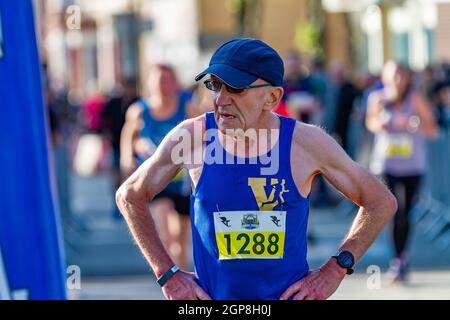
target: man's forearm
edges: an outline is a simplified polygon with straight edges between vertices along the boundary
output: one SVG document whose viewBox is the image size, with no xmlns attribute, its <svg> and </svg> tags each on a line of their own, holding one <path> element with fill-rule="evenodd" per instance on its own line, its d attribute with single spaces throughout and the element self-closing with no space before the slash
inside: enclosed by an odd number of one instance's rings
<svg viewBox="0 0 450 320">
<path fill-rule="evenodd" d="M 117 203 L 128 225 L 133 236 L 143 254 L 153 270 L 156 276 L 159 277 L 173 265 L 173 262 L 165 249 L 157 232 L 153 218 L 151 216 L 147 201 L 135 200 L 126 193 L 122 187 L 118 191 L 116 197 Z"/>
<path fill-rule="evenodd" d="M 357 215 L 354 220 L 349 232 L 339 248 L 343 250 L 348 250 L 353 253 L 356 262 L 358 261 L 367 250 L 377 237 L 384 227 L 392 217 L 395 212 L 397 207 L 395 199 L 393 196 L 388 196 L 388 199 L 383 199 L 383 201 L 379 201 L 375 204 L 360 207 Z"/>
</svg>

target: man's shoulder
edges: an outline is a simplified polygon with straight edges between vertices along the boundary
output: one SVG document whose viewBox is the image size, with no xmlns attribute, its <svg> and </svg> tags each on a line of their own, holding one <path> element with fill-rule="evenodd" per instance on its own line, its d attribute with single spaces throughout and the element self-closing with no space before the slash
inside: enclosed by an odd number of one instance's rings
<svg viewBox="0 0 450 320">
<path fill-rule="evenodd" d="M 317 125 L 309 124 L 300 121 L 296 121 L 292 142 L 292 147 L 294 148 L 294 152 L 298 152 L 307 153 L 311 155 L 318 155 L 326 153 L 329 148 L 333 148 L 337 146 L 333 138 L 327 133 L 325 129 Z"/>
<path fill-rule="evenodd" d="M 175 142 L 179 142 L 180 141 L 184 143 L 189 143 L 192 149 L 198 145 L 198 141 L 204 141 L 205 133 L 205 114 L 192 118 L 187 119 L 181 122 L 169 132 L 168 137 Z"/>
<path fill-rule="evenodd" d="M 328 135 L 324 129 L 317 125 L 309 124 L 296 120 L 293 136 L 293 142 L 301 145 L 308 144 L 315 141 L 315 140 L 320 139 Z"/>
<path fill-rule="evenodd" d="M 186 130 L 193 134 L 198 132 L 199 128 L 203 133 L 205 129 L 205 120 L 206 116 L 207 115 L 203 114 L 196 117 L 190 118 L 183 121 L 177 126 L 180 129 Z"/>
<path fill-rule="evenodd" d="M 172 153 L 174 151 L 178 152 L 182 150 L 181 162 L 185 168 L 190 169 L 195 168 L 198 164 L 195 163 L 196 155 L 199 151 L 201 159 L 201 153 L 205 139 L 205 114 L 196 117 L 187 119 L 183 121 L 174 128 L 171 131 L 166 137 L 164 141 L 169 141 L 166 145 L 166 149 Z"/>
</svg>

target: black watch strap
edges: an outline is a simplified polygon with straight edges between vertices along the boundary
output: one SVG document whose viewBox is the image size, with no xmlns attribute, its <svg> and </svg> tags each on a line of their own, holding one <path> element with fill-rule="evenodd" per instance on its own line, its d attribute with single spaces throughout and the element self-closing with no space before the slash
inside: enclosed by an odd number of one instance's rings
<svg viewBox="0 0 450 320">
<path fill-rule="evenodd" d="M 347 268 L 346 274 L 349 275 L 353 274 L 354 273 L 354 269 L 352 268 Z"/>
<path fill-rule="evenodd" d="M 336 259 L 339 266 L 343 268 L 347 269 L 346 274 L 349 275 L 353 274 L 354 273 L 354 269 L 352 268 L 346 267 L 341 265 L 339 262 L 338 256 L 334 255 L 336 256 L 333 256 L 331 257 Z"/>
<path fill-rule="evenodd" d="M 157 283 L 162 287 L 168 280 L 180 270 L 178 266 L 176 265 L 174 265 L 166 271 L 161 277 L 157 279 Z"/>
<path fill-rule="evenodd" d="M 353 265 L 354 267 L 354 258 L 353 254 L 349 251 L 340 251 L 335 255 L 331 257 L 334 257 L 337 261 L 338 265 L 343 268 L 347 269 L 346 274 L 350 275 L 354 273 Z"/>
</svg>

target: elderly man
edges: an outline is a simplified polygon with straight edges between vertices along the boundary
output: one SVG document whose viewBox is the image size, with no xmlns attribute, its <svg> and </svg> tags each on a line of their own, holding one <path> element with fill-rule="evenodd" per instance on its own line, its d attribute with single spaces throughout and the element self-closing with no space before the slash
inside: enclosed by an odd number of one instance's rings
<svg viewBox="0 0 450 320">
<path fill-rule="evenodd" d="M 172 299 L 325 299 L 334 293 L 345 276 L 353 272 L 353 267 L 396 211 L 396 200 L 382 183 L 349 158 L 336 142 L 319 128 L 272 113 L 282 98 L 283 63 L 278 53 L 262 41 L 255 39 L 234 39 L 220 46 L 213 55 L 208 68 L 197 76 L 196 81 L 208 75 L 205 86 L 213 91 L 214 111 L 183 122 L 169 133 L 153 155 L 117 191 L 117 202 L 141 250 L 151 266 L 166 297 Z M 347 235 L 334 256 L 330 257 L 318 270 L 308 270 L 306 234 L 309 209 L 309 195 L 313 178 L 321 173 L 334 187 L 360 207 Z M 191 213 L 195 274 L 180 270 L 173 262 L 162 245 L 146 204 L 183 168 L 188 168 L 192 184 Z M 191 142 L 180 148 L 180 137 Z"/>
</svg>

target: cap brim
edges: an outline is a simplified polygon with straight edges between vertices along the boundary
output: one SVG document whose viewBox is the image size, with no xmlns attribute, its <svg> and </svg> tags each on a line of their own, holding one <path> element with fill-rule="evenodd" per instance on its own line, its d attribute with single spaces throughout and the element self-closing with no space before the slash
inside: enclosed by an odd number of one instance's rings
<svg viewBox="0 0 450 320">
<path fill-rule="evenodd" d="M 204 77 L 205 75 L 210 74 L 221 79 L 223 81 L 228 85 L 234 88 L 243 88 L 255 82 L 258 78 L 254 76 L 225 64 L 212 64 L 202 72 L 195 77 L 195 80 L 198 81 Z"/>
</svg>

